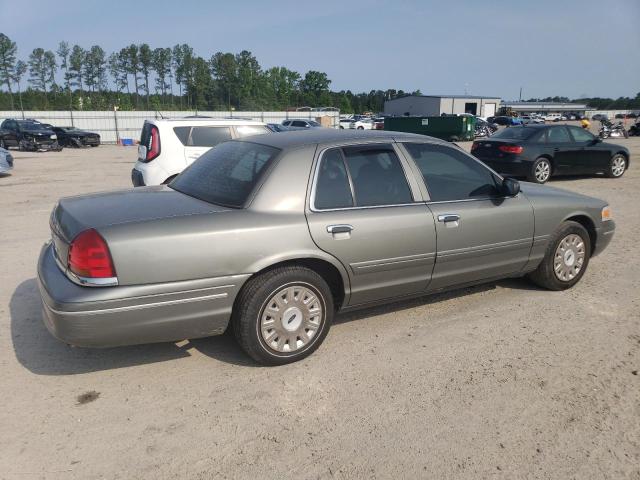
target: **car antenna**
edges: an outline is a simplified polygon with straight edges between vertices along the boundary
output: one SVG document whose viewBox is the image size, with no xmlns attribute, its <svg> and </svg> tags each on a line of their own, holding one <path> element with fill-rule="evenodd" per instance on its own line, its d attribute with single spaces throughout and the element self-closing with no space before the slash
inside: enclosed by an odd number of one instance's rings
<svg viewBox="0 0 640 480">
<path fill-rule="evenodd" d="M 163 118 L 164 120 L 164 117 L 161 112 L 156 110 L 156 114 L 158 114 L 162 120 Z"/>
</svg>

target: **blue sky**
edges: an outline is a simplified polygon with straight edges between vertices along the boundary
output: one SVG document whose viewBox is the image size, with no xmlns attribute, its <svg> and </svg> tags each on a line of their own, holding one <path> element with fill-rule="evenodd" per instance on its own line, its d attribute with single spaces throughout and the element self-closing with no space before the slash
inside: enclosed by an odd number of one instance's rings
<svg viewBox="0 0 640 480">
<path fill-rule="evenodd" d="M 367 91 L 373 89 L 400 88 L 408 91 L 418 89 L 427 94 L 461 94 L 496 95 L 505 99 L 516 99 L 521 86 L 525 98 L 555 95 L 574 97 L 587 96 L 635 96 L 640 90 L 640 0 L 421 1 L 301 1 L 180 1 L 148 0 L 99 2 L 67 0 L 61 2 L 0 0 L 0 30 L 18 43 L 20 57 L 26 58 L 32 49 L 39 46 L 54 50 L 61 39 L 87 47 L 97 43 L 108 51 L 116 50 L 128 44 L 146 42 L 155 47 L 186 43 L 194 47 L 196 53 L 207 58 L 216 51 L 251 50 L 264 68 L 281 65 L 303 73 L 308 70 L 319 70 L 328 73 L 334 90 Z"/>
</svg>

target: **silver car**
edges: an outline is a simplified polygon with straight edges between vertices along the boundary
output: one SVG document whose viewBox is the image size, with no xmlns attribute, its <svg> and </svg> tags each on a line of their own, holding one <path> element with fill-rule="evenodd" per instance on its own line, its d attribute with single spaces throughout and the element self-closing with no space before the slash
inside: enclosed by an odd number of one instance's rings
<svg viewBox="0 0 640 480">
<path fill-rule="evenodd" d="M 3 148 L 0 148 L 0 174 L 7 173 L 13 169 L 13 161 L 14 163 L 13 157 L 9 151 Z"/>
<path fill-rule="evenodd" d="M 527 276 L 536 284 L 555 291 L 570 288 L 583 276 L 590 260 L 610 243 L 615 227 L 607 202 L 546 186 L 518 182 L 500 176 L 456 146 L 429 137 L 395 132 L 314 129 L 251 137 L 220 144 L 201 157 L 170 184 L 61 199 L 51 214 L 52 240 L 43 246 L 37 271 L 47 327 L 57 337 L 70 344 L 99 347 L 180 340 L 221 334 L 230 326 L 243 349 L 258 362 L 274 365 L 298 360 L 312 353 L 323 341 L 337 312 L 509 277 Z"/>
</svg>

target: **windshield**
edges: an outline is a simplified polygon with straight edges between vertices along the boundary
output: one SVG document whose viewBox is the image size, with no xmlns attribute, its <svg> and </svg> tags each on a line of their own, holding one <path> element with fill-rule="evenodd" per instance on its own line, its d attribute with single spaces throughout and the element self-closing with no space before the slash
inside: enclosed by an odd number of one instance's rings
<svg viewBox="0 0 640 480">
<path fill-rule="evenodd" d="M 506 128 L 494 134 L 491 138 L 524 140 L 528 138 L 532 135 L 539 130 L 535 128 L 519 127 L 509 127 L 511 128 Z"/>
<path fill-rule="evenodd" d="M 180 192 L 207 202 L 233 208 L 242 208 L 264 173 L 280 151 L 273 147 L 248 142 L 232 141 L 220 144 L 213 148 L 203 155 L 171 182 L 170 187 Z"/>
<path fill-rule="evenodd" d="M 41 124 L 32 122 L 23 121 L 25 122 L 18 122 L 19 125 L 22 130 L 33 131 L 41 130 L 46 128 Z"/>
</svg>

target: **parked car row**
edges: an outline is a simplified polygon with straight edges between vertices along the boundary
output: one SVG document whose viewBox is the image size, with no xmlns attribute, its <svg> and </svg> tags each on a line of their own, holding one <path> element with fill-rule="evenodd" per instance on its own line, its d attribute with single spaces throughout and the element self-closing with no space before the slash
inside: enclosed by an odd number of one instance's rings
<svg viewBox="0 0 640 480">
<path fill-rule="evenodd" d="M 100 145 L 100 135 L 72 127 L 58 127 L 32 119 L 19 120 L 13 119 L 6 119 L 0 125 L 0 148 L 16 148 L 23 151 L 44 151 L 51 150 L 58 151 L 65 147 L 82 147 L 87 146 L 96 147 Z"/>
<path fill-rule="evenodd" d="M 231 328 L 243 350 L 260 364 L 278 365 L 300 360 L 315 351 L 325 339 L 336 313 L 508 277 L 528 277 L 537 285 L 552 290 L 568 289 L 582 279 L 591 258 L 606 249 L 616 229 L 609 206 L 602 200 L 503 177 L 492 170 L 520 173 L 542 182 L 563 165 L 584 162 L 584 169 L 601 168 L 616 177 L 628 166 L 628 152 L 584 136 L 585 131 L 563 126 L 526 126 L 506 128 L 490 139 L 474 142 L 474 154 L 485 163 L 448 142 L 421 135 L 396 132 L 341 130 L 311 128 L 243 138 L 245 133 L 265 133 L 266 126 L 247 123 L 216 124 L 214 119 L 145 121 L 137 166 L 150 184 L 162 183 L 189 164 L 169 185 L 64 198 L 55 206 L 50 219 L 52 241 L 43 246 L 38 263 L 38 282 L 45 312 L 45 324 L 52 334 L 68 344 L 97 347 L 171 341 L 218 335 Z M 546 162 L 546 178 L 537 175 L 543 158 Z M 589 145 L 595 153 L 580 156 L 576 152 Z M 210 143 L 232 139 L 211 148 Z M 162 173 L 151 173 L 155 164 Z"/>
</svg>

